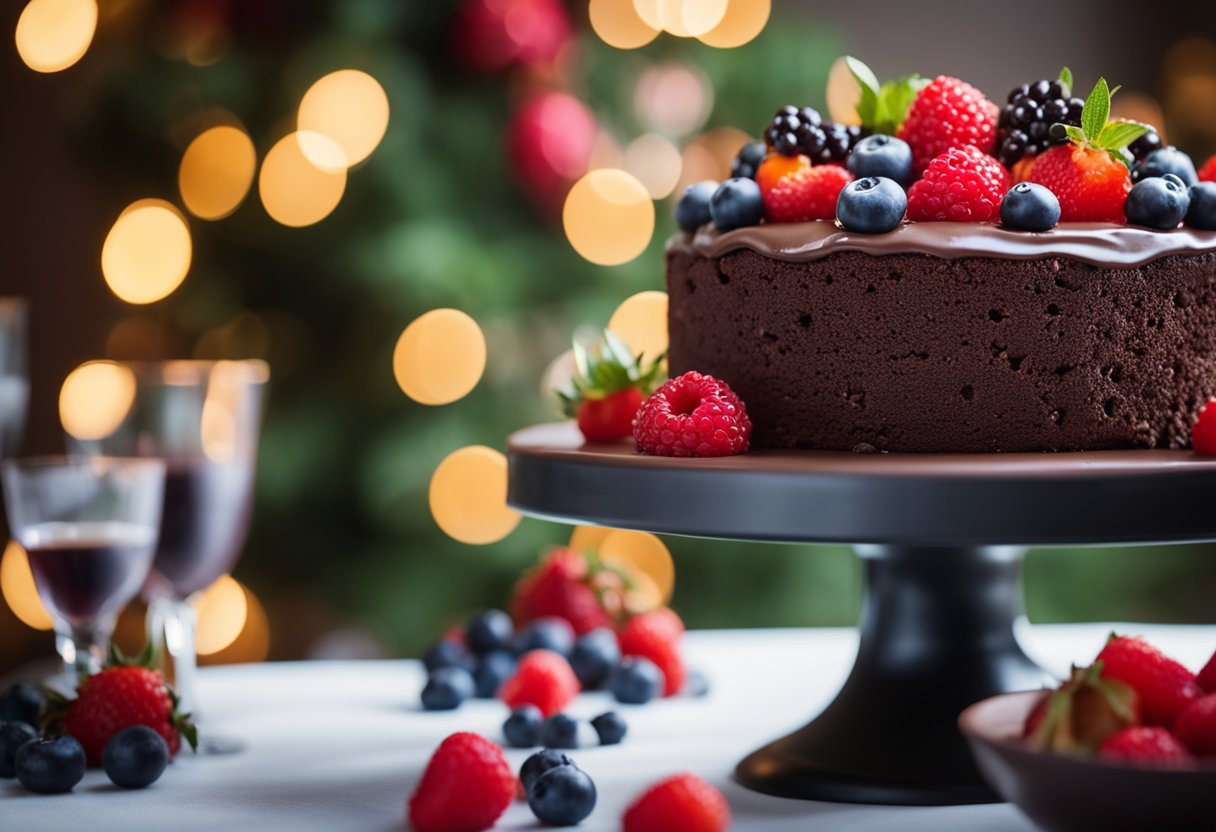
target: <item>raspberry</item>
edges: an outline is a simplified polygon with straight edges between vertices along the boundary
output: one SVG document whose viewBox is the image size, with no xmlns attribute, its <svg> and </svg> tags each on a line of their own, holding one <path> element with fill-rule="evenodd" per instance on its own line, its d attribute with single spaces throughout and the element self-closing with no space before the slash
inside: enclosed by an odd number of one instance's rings
<svg viewBox="0 0 1216 832">
<path fill-rule="evenodd" d="M 675 829 L 684 832 L 723 832 L 731 825 L 731 813 L 729 804 L 718 789 L 692 773 L 680 773 L 665 779 L 650 787 L 627 809 L 622 822 L 623 832 L 670 832 Z"/>
<path fill-rule="evenodd" d="M 635 420 L 634 437 L 638 451 L 652 455 L 686 457 L 715 457 L 744 453 L 748 448 L 751 425 L 744 405 L 727 384 L 710 376 L 691 371 L 665 383 L 644 402 Z"/>
<path fill-rule="evenodd" d="M 517 780 L 501 749 L 494 743 L 477 734 L 462 731 L 447 737 L 434 752 L 414 792 L 407 802 L 407 813 L 410 825 L 415 832 L 474 832 L 492 827 L 509 806 L 517 793 Z"/>
<path fill-rule="evenodd" d="M 956 78 L 939 76 L 916 96 L 897 135 L 911 146 L 913 153 L 913 172 L 918 175 L 925 170 L 931 161 L 952 148 L 971 145 L 986 153 L 991 153 L 994 149 L 998 109 L 976 88 Z"/>
<path fill-rule="evenodd" d="M 812 167 L 804 167 L 781 178 L 766 192 L 762 189 L 766 220 L 773 222 L 798 222 L 834 219 L 836 212 L 836 203 L 842 189 L 854 179 L 853 175 L 846 169 L 837 165 L 820 165 Z"/>
<path fill-rule="evenodd" d="M 1196 453 L 1208 455 L 1216 455 L 1216 398 L 1205 403 L 1199 411 L 1196 422 L 1193 426 L 1191 436 L 1193 449 Z M 1216 677 L 1213 681 L 1216 687 Z M 1212 676 L 1216 676 L 1215 670 Z"/>
<path fill-rule="evenodd" d="M 1193 674 L 1184 666 L 1169 658 L 1140 638 L 1113 635 L 1094 662 L 1103 662 L 1102 677 L 1120 680 L 1133 688 L 1139 695 L 1143 720 L 1146 725 L 1169 726 L 1190 703 L 1199 698 L 1202 693 Z"/>
<path fill-rule="evenodd" d="M 1196 756 L 1216 756 L 1216 694 L 1209 694 L 1193 702 L 1180 714 L 1173 727 L 1173 734 Z"/>
<path fill-rule="evenodd" d="M 1209 181 L 1216 182 L 1216 153 L 1200 167 L 1197 178 L 1201 181 Z"/>
<path fill-rule="evenodd" d="M 951 149 L 932 160 L 922 179 L 914 184 L 908 193 L 908 219 L 915 221 L 989 222 L 998 220 L 1001 202 L 1010 185 L 1008 172 L 996 159 L 970 145 Z"/>
<path fill-rule="evenodd" d="M 623 656 L 639 656 L 649 659 L 662 671 L 665 680 L 664 695 L 671 696 L 681 692 L 687 676 L 686 669 L 679 650 L 679 641 L 683 631 L 682 621 L 671 610 L 658 610 L 653 612 L 634 616 L 628 620 L 618 635 L 621 652 Z"/>
<path fill-rule="evenodd" d="M 574 699 L 580 688 L 578 680 L 566 659 L 556 652 L 542 649 L 528 652 L 520 660 L 515 674 L 501 686 L 499 697 L 513 710 L 527 704 L 535 705 L 547 717 L 561 711 Z"/>
<path fill-rule="evenodd" d="M 1197 676 L 1197 681 L 1201 689 L 1206 693 L 1216 693 L 1216 652 L 1207 663 Z"/>
<path fill-rule="evenodd" d="M 1170 767 L 1175 767 L 1186 764 L 1192 758 L 1185 748 L 1166 728 L 1146 726 L 1134 726 L 1115 733 L 1099 745 L 1097 751 L 1099 756 L 1105 760 L 1135 762 Z"/>
<path fill-rule="evenodd" d="M 1126 222 L 1125 202 L 1132 185 L 1128 167 L 1106 151 L 1087 147 L 1074 143 L 1069 143 L 1048 150 L 1037 157 L 1028 181 L 1045 186 L 1057 196 L 1061 207 L 1061 221 Z"/>
</svg>

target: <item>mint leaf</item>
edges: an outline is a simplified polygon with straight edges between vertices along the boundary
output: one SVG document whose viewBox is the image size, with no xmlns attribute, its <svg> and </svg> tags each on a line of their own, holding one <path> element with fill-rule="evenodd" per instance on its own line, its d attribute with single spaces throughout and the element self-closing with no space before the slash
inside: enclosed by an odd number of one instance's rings
<svg viewBox="0 0 1216 832">
<path fill-rule="evenodd" d="M 1133 122 L 1112 122 L 1103 127 L 1096 139 L 1096 143 L 1100 148 L 1110 150 L 1118 150 L 1125 147 L 1149 131 L 1149 126 Z"/>
<path fill-rule="evenodd" d="M 1073 76 L 1071 70 L 1066 66 L 1061 69 L 1058 79 L 1065 88 L 1066 95 L 1071 95 L 1071 91 L 1073 84 Z"/>
<path fill-rule="evenodd" d="M 903 123 L 912 104 L 919 92 L 931 82 L 915 74 L 887 82 L 882 88 L 879 97 L 879 118 L 876 126 L 881 128 L 880 132 L 894 134 Z"/>
<path fill-rule="evenodd" d="M 1085 143 L 1087 140 L 1087 136 L 1082 128 L 1072 125 L 1065 125 L 1065 130 L 1069 138 L 1073 141 L 1079 143 Z"/>
<path fill-rule="evenodd" d="M 860 88 L 860 98 L 856 106 L 856 111 L 863 124 L 872 125 L 877 119 L 879 104 L 880 84 L 871 69 L 861 61 L 850 56 L 845 56 L 846 65 Z"/>
<path fill-rule="evenodd" d="M 1108 121 L 1110 110 L 1110 90 L 1104 77 L 1098 80 L 1085 102 L 1081 119 L 1081 124 L 1085 137 L 1095 141 Z"/>
</svg>

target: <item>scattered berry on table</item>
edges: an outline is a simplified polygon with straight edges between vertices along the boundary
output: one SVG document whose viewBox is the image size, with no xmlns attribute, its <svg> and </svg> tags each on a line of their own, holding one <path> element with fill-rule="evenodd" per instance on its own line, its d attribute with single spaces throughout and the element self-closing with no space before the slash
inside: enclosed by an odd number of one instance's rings
<svg viewBox="0 0 1216 832">
<path fill-rule="evenodd" d="M 143 789 L 156 782 L 164 772 L 169 762 L 169 749 L 163 738 L 147 726 L 135 725 L 118 732 L 107 744 L 103 752 L 103 767 L 108 778 L 117 786 L 128 789 Z"/>
<path fill-rule="evenodd" d="M 426 670 L 430 672 L 442 667 L 460 667 L 470 672 L 475 668 L 475 661 L 462 644 L 448 639 L 444 639 L 430 646 L 423 655 L 423 663 Z"/>
<path fill-rule="evenodd" d="M 609 745 L 620 744 L 627 732 L 627 724 L 623 717 L 615 711 L 609 711 L 592 719 L 591 724 L 597 735 L 601 745 Z"/>
<path fill-rule="evenodd" d="M 15 760 L 18 749 L 25 743 L 37 737 L 37 730 L 31 725 L 22 721 L 11 720 L 0 722 L 0 778 L 11 778 L 15 776 Z"/>
<path fill-rule="evenodd" d="M 86 765 L 85 750 L 77 739 L 67 734 L 31 740 L 22 745 L 16 754 L 15 767 L 16 777 L 27 790 L 42 794 L 55 794 L 69 792 L 84 776 Z"/>
<path fill-rule="evenodd" d="M 785 223 L 834 219 L 837 200 L 843 188 L 853 180 L 853 176 L 846 168 L 836 165 L 819 165 L 811 167 L 802 167 L 782 177 L 766 190 L 762 189 L 765 219 L 770 222 Z"/>
<path fill-rule="evenodd" d="M 702 671 L 694 668 L 688 670 L 683 691 L 683 695 L 690 697 L 703 697 L 709 694 L 711 687 L 708 676 Z"/>
<path fill-rule="evenodd" d="M 586 772 L 574 765 L 564 765 L 550 769 L 539 776 L 527 791 L 528 806 L 540 821 L 553 826 L 571 826 L 579 824 L 590 815 L 596 804 L 597 795 L 595 784 Z"/>
<path fill-rule="evenodd" d="M 973 146 L 967 145 L 947 150 L 929 163 L 922 178 L 913 185 L 908 193 L 907 218 L 916 221 L 988 222 L 998 219 L 1001 202 L 1010 185 L 1009 174 L 997 160 Z"/>
<path fill-rule="evenodd" d="M 1069 677 L 1059 688 L 1044 695 L 1028 715 L 1023 727 L 1023 735 L 1035 749 L 1070 753 L 1088 751 L 1117 731 L 1140 723 L 1139 698 L 1131 686 L 1121 681 L 1103 677 L 1099 663 L 1087 668 L 1074 667 Z"/>
<path fill-rule="evenodd" d="M 1135 167 L 1132 172 L 1132 181 L 1137 182 L 1150 178 L 1173 174 L 1188 187 L 1199 181 L 1195 166 L 1189 155 L 1172 146 L 1167 146 L 1154 151 Z"/>
<path fill-rule="evenodd" d="M 622 655 L 643 657 L 653 662 L 664 675 L 664 696 L 673 696 L 682 690 L 686 676 L 686 670 L 680 651 L 680 638 L 683 632 L 682 625 L 676 630 L 666 609 L 637 615 L 628 619 L 618 634 Z"/>
<path fill-rule="evenodd" d="M 710 214 L 715 225 L 721 232 L 758 224 L 764 217 L 764 204 L 759 186 L 754 180 L 746 178 L 732 178 L 721 184 L 714 193 L 710 202 Z"/>
<path fill-rule="evenodd" d="M 998 109 L 978 89 L 956 78 L 939 76 L 918 93 L 897 133 L 897 137 L 908 143 L 912 150 L 914 176 L 928 168 L 930 162 L 952 148 L 972 145 L 987 154 L 994 150 Z"/>
<path fill-rule="evenodd" d="M 1200 230 L 1216 231 L 1216 182 L 1200 182 L 1189 188 L 1190 206 L 1184 219 L 1187 226 Z"/>
<path fill-rule="evenodd" d="M 1006 194 L 1001 202 L 1000 215 L 1002 226 L 1015 230 L 1040 232 L 1049 230 L 1058 224 L 1061 211 L 1059 202 L 1055 195 L 1044 186 L 1029 182 L 1022 182 L 1013 186 Z"/>
<path fill-rule="evenodd" d="M 1192 754 L 1201 757 L 1216 757 L 1216 694 L 1207 694 L 1189 705 L 1179 716 L 1173 726 L 1173 733 Z"/>
<path fill-rule="evenodd" d="M 1197 682 L 1202 690 L 1206 693 L 1216 693 L 1216 652 L 1197 675 Z M 1216 454 L 1216 406 L 1209 402 L 1211 414 L 1213 418 L 1212 447 L 1212 452 Z"/>
<path fill-rule="evenodd" d="M 544 749 L 527 758 L 519 770 L 519 779 L 525 792 L 529 791 L 539 777 L 554 768 L 565 766 L 575 766 L 574 761 L 567 755 L 561 751 L 550 749 Z"/>
<path fill-rule="evenodd" d="M 579 747 L 579 722 L 563 713 L 557 713 L 547 718 L 541 726 L 540 744 L 546 748 L 575 749 Z"/>
<path fill-rule="evenodd" d="M 854 148 L 847 161 L 847 169 L 859 179 L 865 177 L 883 177 L 893 180 L 901 186 L 908 186 L 911 181 L 912 155 L 910 146 L 902 140 L 885 134 L 874 134 L 860 140 Z"/>
<path fill-rule="evenodd" d="M 594 630 L 579 637 L 570 656 L 570 663 L 584 690 L 594 690 L 604 687 L 612 671 L 619 663 L 621 654 L 616 635 L 611 629 L 605 627 Z"/>
<path fill-rule="evenodd" d="M 695 232 L 698 228 L 711 221 L 710 210 L 710 200 L 720 184 L 711 180 L 706 180 L 687 186 L 676 206 L 676 216 L 677 224 L 681 230 L 688 232 Z"/>
<path fill-rule="evenodd" d="M 535 650 L 549 650 L 566 657 L 573 648 L 576 636 L 573 627 L 565 618 L 558 616 L 542 616 L 531 621 L 520 630 L 516 636 L 514 649 L 519 656 Z"/>
<path fill-rule="evenodd" d="M 757 171 L 768 153 L 768 149 L 765 143 L 760 141 L 754 141 L 744 145 L 732 161 L 731 168 L 731 178 L 749 178 L 754 179 Z"/>
<path fill-rule="evenodd" d="M 818 111 L 810 107 L 798 108 L 788 104 L 778 110 L 765 131 L 765 140 L 777 153 L 785 156 L 804 155 L 817 164 L 835 163 L 843 164 L 850 151 L 861 137 L 861 131 L 859 127 L 823 121 Z"/>
<path fill-rule="evenodd" d="M 1158 149 L 1162 148 L 1163 144 L 1159 133 L 1149 125 L 1149 130 L 1126 147 L 1136 162 L 1141 162 Z"/>
<path fill-rule="evenodd" d="M 1135 690 L 1139 696 L 1143 721 L 1146 725 L 1169 726 L 1188 705 L 1202 694 L 1195 677 L 1186 667 L 1162 654 L 1158 649 L 1138 637 L 1112 636 L 1095 661 L 1102 662 L 1102 677 L 1120 680 Z"/>
<path fill-rule="evenodd" d="M 45 702 L 45 698 L 40 688 L 33 683 L 26 681 L 20 681 L 11 685 L 0 697 L 0 721 L 19 721 L 32 725 L 36 725 Z"/>
<path fill-rule="evenodd" d="M 1216 153 L 1200 167 L 1197 173 L 1198 180 L 1202 182 L 1216 182 Z"/>
<path fill-rule="evenodd" d="M 1098 756 L 1104 760 L 1170 767 L 1185 766 L 1193 759 L 1184 746 L 1166 728 L 1154 726 L 1134 726 L 1117 732 L 1101 743 L 1097 749 Z"/>
<path fill-rule="evenodd" d="M 579 691 L 578 680 L 566 659 L 559 654 L 548 650 L 536 650 L 526 654 L 520 659 L 517 671 L 503 686 L 500 692 L 500 697 L 512 710 L 528 703 L 534 705 L 547 717 L 560 712 L 572 701 Z"/>
<path fill-rule="evenodd" d="M 731 825 L 731 810 L 728 802 L 719 790 L 693 773 L 681 773 L 665 779 L 648 788 L 624 813 L 622 832 L 668 832 L 679 829 L 683 832 L 723 832 Z"/>
<path fill-rule="evenodd" d="M 840 192 L 836 207 L 836 219 L 846 230 L 873 234 L 889 232 L 898 227 L 903 220 L 907 209 L 907 195 L 901 186 L 890 178 L 869 176 L 850 183 Z"/>
<path fill-rule="evenodd" d="M 1189 208 L 1190 198 L 1187 186 L 1175 174 L 1166 174 L 1136 181 L 1128 195 L 1125 209 L 1128 223 L 1163 230 L 1175 229 L 1183 220 Z"/>
<path fill-rule="evenodd" d="M 451 735 L 442 742 L 432 756 L 414 792 L 407 802 L 407 816 L 414 832 L 458 832 L 462 830 L 481 830 L 490 828 L 506 810 L 516 795 L 517 781 L 501 749 L 495 744 L 477 734 L 463 732 Z"/>
<path fill-rule="evenodd" d="M 511 650 L 514 633 L 514 625 L 508 613 L 498 609 L 490 609 L 473 616 L 468 622 L 465 629 L 465 640 L 468 650 L 475 655 L 479 656 L 498 651 Z"/>
<path fill-rule="evenodd" d="M 1206 455 L 1216 455 L 1216 399 L 1211 399 L 1200 408 L 1195 424 L 1192 426 L 1191 439 L 1192 448 L 1196 453 Z M 1216 692 L 1216 654 L 1200 674 L 1199 682 L 1205 691 Z"/>
<path fill-rule="evenodd" d="M 625 657 L 612 675 L 609 683 L 612 694 L 620 702 L 626 704 L 646 704 L 662 694 L 664 689 L 664 680 L 663 673 L 654 662 L 645 657 Z"/>
<path fill-rule="evenodd" d="M 1011 91 L 998 119 L 995 156 L 1005 165 L 1011 167 L 1026 154 L 1037 154 L 1066 139 L 1051 136 L 1051 127 L 1057 123 L 1080 126 L 1084 101 L 1071 95 L 1069 84 L 1064 79 L 1050 80 L 1043 79 L 1030 84 L 1023 84 Z"/>
<path fill-rule="evenodd" d="M 539 708 L 533 705 L 527 704 L 513 710 L 503 725 L 503 732 L 508 746 L 516 748 L 531 748 L 540 745 L 541 726 L 544 721 L 544 717 Z"/>
<path fill-rule="evenodd" d="M 474 695 L 475 685 L 472 675 L 462 667 L 438 667 L 429 674 L 425 685 L 421 693 L 421 703 L 424 710 L 431 711 L 444 711 L 457 709 L 469 698 Z"/>
<path fill-rule="evenodd" d="M 505 650 L 497 650 L 482 656 L 479 660 L 473 676 L 474 682 L 474 695 L 479 698 L 491 699 L 496 698 L 501 687 L 510 676 L 514 674 L 517 664 L 514 654 Z"/>
<path fill-rule="evenodd" d="M 660 386 L 643 404 L 638 413 L 634 428 L 636 448 L 643 453 L 661 456 L 698 457 L 712 457 L 738 454 L 747 451 L 752 425 L 744 405 L 726 383 L 707 375 L 690 371 Z"/>
<path fill-rule="evenodd" d="M 608 595 L 601 579 L 603 572 L 595 567 L 582 552 L 560 547 L 550 551 L 540 563 L 522 577 L 514 589 L 511 611 L 518 626 L 541 617 L 558 616 L 566 620 L 579 635 L 601 627 L 611 626 L 613 622 L 602 599 Z"/>
</svg>

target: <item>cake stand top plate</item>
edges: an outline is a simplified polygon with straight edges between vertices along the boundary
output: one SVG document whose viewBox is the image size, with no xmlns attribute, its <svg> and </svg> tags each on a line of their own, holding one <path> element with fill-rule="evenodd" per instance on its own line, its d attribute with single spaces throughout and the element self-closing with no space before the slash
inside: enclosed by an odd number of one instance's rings
<svg viewBox="0 0 1216 832">
<path fill-rule="evenodd" d="M 677 459 L 639 455 L 629 443 L 586 445 L 573 422 L 533 425 L 509 438 L 509 504 L 525 514 L 561 522 L 591 524 L 689 536 L 771 541 L 942 546 L 1174 543 L 1216 540 L 1216 459 L 1185 451 L 1139 450 L 1070 453 L 922 455 L 791 451 L 754 451 L 740 456 L 714 459 Z"/>
</svg>

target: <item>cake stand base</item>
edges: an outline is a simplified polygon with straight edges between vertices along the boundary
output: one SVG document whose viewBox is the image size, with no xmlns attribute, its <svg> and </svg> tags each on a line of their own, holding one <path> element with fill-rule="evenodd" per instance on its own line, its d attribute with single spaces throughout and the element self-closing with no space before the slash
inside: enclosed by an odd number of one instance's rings
<svg viewBox="0 0 1216 832">
<path fill-rule="evenodd" d="M 997 693 L 1037 688 L 1050 679 L 1022 650 L 1014 637 L 1013 624 L 1022 614 L 1020 570 L 1025 549 L 1018 547 L 945 548 L 941 547 L 861 546 L 855 548 L 864 561 L 865 589 L 858 656 L 849 678 L 836 698 L 811 724 L 752 753 L 737 767 L 737 779 L 747 787 L 769 794 L 795 798 L 879 804 L 932 805 L 996 802 L 999 798 L 984 784 L 956 725 L 958 714 L 970 704 Z"/>
</svg>

